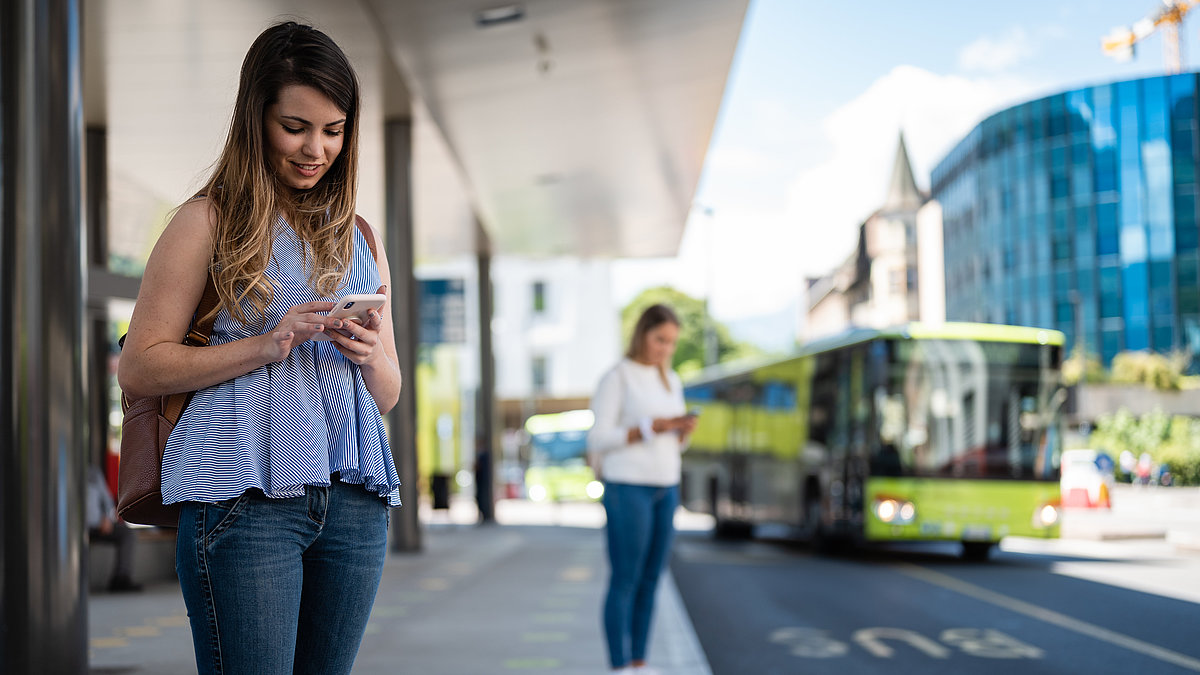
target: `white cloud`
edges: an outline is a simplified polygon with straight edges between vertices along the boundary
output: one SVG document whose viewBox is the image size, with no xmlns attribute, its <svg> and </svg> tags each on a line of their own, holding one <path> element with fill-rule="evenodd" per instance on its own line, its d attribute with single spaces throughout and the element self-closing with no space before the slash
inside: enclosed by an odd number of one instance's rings
<svg viewBox="0 0 1200 675">
<path fill-rule="evenodd" d="M 785 204 L 723 190 L 712 201 L 712 216 L 693 209 L 677 258 L 654 261 L 620 261 L 614 270 L 614 299 L 622 305 L 643 288 L 667 283 L 698 298 L 712 292 L 712 311 L 719 320 L 730 321 L 772 314 L 799 303 L 804 277 L 825 273 L 844 260 L 856 243 L 857 226 L 883 202 L 900 132 L 902 128 L 918 185 L 927 190 L 931 168 L 986 115 L 1021 101 L 1044 83 L 998 77 L 976 78 L 936 74 L 911 66 L 898 66 L 871 84 L 863 93 L 828 114 L 801 153 L 795 145 L 780 149 L 785 158 L 762 149 L 732 146 L 715 147 L 706 170 L 713 173 L 755 172 L 760 178 L 802 162 L 806 166 L 793 175 Z"/>
<path fill-rule="evenodd" d="M 898 134 L 902 128 L 918 185 L 928 190 L 929 175 L 934 165 L 974 126 L 990 113 L 1014 103 L 1037 87 L 1037 83 L 1000 77 L 972 79 L 953 75 L 940 75 L 902 64 L 874 82 L 864 93 L 833 111 L 822 123 L 826 139 L 832 149 L 825 160 L 800 172 L 792 183 L 787 211 L 801 234 L 796 263 L 809 275 L 823 274 L 844 260 L 857 241 L 857 226 L 879 206 L 884 198 L 897 146 Z"/>
<path fill-rule="evenodd" d="M 622 307 L 643 289 L 657 285 L 669 285 L 698 298 L 710 297 L 710 309 L 719 320 L 731 320 L 777 313 L 798 301 L 803 278 L 795 263 L 796 252 L 802 245 L 798 231 L 783 212 L 740 207 L 723 207 L 709 215 L 695 210 L 690 219 L 677 257 L 670 259 L 617 261 L 613 274 L 614 302 Z"/>
<path fill-rule="evenodd" d="M 1034 42 L 1026 31 L 1020 27 L 1013 27 L 1006 33 L 998 37 L 984 36 L 967 45 L 959 53 L 959 67 L 966 72 L 1001 72 L 1031 58 L 1036 50 Z"/>
<path fill-rule="evenodd" d="M 750 173 L 755 174 L 777 170 L 781 167 L 779 158 L 757 149 L 751 147 L 738 145 L 722 145 L 714 148 L 707 157 L 705 170 L 715 173 L 727 172 L 734 173 Z"/>
</svg>

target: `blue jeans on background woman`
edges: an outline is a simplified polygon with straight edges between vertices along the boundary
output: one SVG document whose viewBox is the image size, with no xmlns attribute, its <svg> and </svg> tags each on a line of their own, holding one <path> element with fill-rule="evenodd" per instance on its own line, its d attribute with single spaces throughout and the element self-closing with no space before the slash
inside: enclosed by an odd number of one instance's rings
<svg viewBox="0 0 1200 675">
<path fill-rule="evenodd" d="M 603 500 L 607 518 L 606 532 L 611 573 L 604 609 L 604 625 L 609 651 L 610 664 L 614 667 L 645 660 L 656 590 L 660 574 L 668 560 L 674 535 L 673 518 L 679 499 L 678 485 L 665 487 L 609 483 L 605 487 Z"/>
<path fill-rule="evenodd" d="M 177 569 L 192 628 L 199 673 L 278 675 L 297 673 L 330 674 L 351 672 L 381 578 L 386 554 L 388 511 L 385 501 L 360 485 L 341 483 L 335 476 L 330 487 L 306 486 L 304 497 L 270 499 L 255 488 L 235 498 L 214 503 L 188 502 L 182 504 L 177 543 Z"/>
</svg>

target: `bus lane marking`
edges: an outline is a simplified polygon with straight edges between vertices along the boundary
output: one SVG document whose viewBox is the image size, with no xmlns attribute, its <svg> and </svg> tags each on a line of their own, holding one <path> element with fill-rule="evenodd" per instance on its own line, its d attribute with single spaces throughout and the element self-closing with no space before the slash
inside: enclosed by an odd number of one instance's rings
<svg viewBox="0 0 1200 675">
<path fill-rule="evenodd" d="M 809 658 L 831 658 L 845 656 L 848 652 L 848 646 L 844 643 L 829 637 L 829 631 L 820 629 L 805 627 L 785 627 L 773 631 L 768 638 L 770 642 L 788 646 L 793 656 Z"/>
<path fill-rule="evenodd" d="M 912 564 L 900 563 L 896 567 L 900 572 L 923 581 L 990 604 L 1138 653 L 1200 673 L 1200 659 L 1196 658 L 1104 628 L 1100 626 L 1071 617 L 1052 610 L 989 590 L 946 574 Z"/>
<path fill-rule="evenodd" d="M 949 658 L 950 651 L 941 645 L 915 632 L 897 628 L 881 628 L 862 629 L 855 632 L 852 637 L 854 641 L 876 657 L 889 658 L 894 654 L 894 650 L 889 646 L 883 643 L 882 640 L 889 639 L 902 641 L 933 658 L 944 659 Z"/>
</svg>

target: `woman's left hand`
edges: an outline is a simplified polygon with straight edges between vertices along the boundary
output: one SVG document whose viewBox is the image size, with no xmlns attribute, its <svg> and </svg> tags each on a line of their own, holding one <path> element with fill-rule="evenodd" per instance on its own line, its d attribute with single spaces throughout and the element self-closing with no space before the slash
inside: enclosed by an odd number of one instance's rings
<svg viewBox="0 0 1200 675">
<path fill-rule="evenodd" d="M 362 324 L 355 321 L 342 320 L 330 324 L 327 328 L 327 333 L 335 347 L 349 360 L 360 366 L 368 365 L 378 358 L 386 358 L 380 335 L 380 330 L 383 324 L 381 312 L 387 309 L 386 303 L 384 308 L 369 310 L 366 322 Z M 378 291 L 386 294 L 386 285 Z"/>
</svg>

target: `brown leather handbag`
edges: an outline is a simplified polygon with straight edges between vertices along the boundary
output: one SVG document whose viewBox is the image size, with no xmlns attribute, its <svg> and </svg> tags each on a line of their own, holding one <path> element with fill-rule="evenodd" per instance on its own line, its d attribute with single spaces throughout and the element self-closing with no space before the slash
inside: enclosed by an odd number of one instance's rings
<svg viewBox="0 0 1200 675">
<path fill-rule="evenodd" d="M 191 400 L 194 391 L 168 395 L 133 398 L 122 392 L 122 406 L 123 414 L 118 475 L 118 515 L 127 522 L 164 527 L 178 527 L 179 504 L 164 505 L 161 490 L 162 459 L 169 435 Z M 211 273 L 201 300 L 194 316 L 193 322 L 182 344 L 193 346 L 208 346 L 216 315 L 208 316 L 219 300 Z"/>
</svg>

